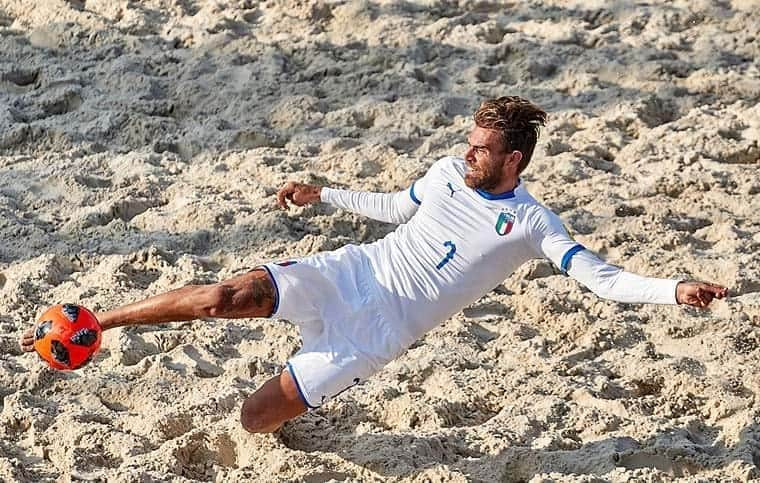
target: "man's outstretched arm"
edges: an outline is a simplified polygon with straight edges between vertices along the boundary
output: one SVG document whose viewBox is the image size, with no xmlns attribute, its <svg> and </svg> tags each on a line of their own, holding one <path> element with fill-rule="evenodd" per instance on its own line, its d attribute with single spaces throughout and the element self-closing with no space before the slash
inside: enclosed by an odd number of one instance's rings
<svg viewBox="0 0 760 483">
<path fill-rule="evenodd" d="M 424 200 L 426 190 L 432 179 L 438 176 L 441 167 L 447 158 L 443 158 L 429 167 L 426 173 L 411 184 L 406 190 L 390 193 L 381 193 L 345 190 L 289 181 L 277 194 L 277 203 L 284 209 L 288 209 L 288 201 L 298 206 L 320 202 L 328 203 L 338 208 L 344 209 L 373 219 L 385 222 L 399 224 L 405 223 L 413 217 Z"/>
<path fill-rule="evenodd" d="M 607 263 L 575 241 L 567 232 L 558 216 L 548 210 L 544 209 L 535 213 L 529 221 L 530 236 L 537 254 L 545 256 L 563 271 L 601 297 L 619 302 L 631 303 L 683 304 L 705 309 L 716 298 L 725 298 L 729 291 L 724 287 L 710 283 L 643 277 Z"/>
<path fill-rule="evenodd" d="M 682 304 L 704 309 L 716 298 L 720 299 L 724 298 L 729 294 L 727 288 L 711 283 L 653 278 L 640 276 L 604 262 L 591 252 L 583 250 L 574 255 L 568 265 L 567 274 L 588 288 L 597 295 L 603 298 L 625 303 L 643 303 Z"/>
<path fill-rule="evenodd" d="M 296 182 L 289 182 L 277 193 L 278 203 L 283 209 L 288 209 L 288 201 L 298 206 L 320 202 L 326 202 L 336 207 L 366 216 L 370 218 L 385 222 L 398 224 L 405 223 L 416 213 L 418 206 L 410 190 L 391 193 L 381 193 L 343 190 Z"/>
</svg>

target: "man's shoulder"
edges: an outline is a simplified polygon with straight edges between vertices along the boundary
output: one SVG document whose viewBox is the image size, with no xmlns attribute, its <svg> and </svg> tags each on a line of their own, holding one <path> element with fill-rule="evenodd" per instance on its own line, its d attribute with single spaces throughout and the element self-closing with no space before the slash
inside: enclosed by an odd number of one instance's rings
<svg viewBox="0 0 760 483">
<path fill-rule="evenodd" d="M 564 229 L 564 223 L 560 216 L 544 205 L 533 198 L 526 210 L 527 212 L 527 219 L 531 228 L 540 232 L 555 231 L 559 229 Z"/>
<path fill-rule="evenodd" d="M 444 176 L 445 177 L 457 174 L 463 177 L 466 169 L 464 160 L 453 156 L 445 156 L 434 161 L 427 169 L 426 174 L 426 178 L 430 179 L 434 177 Z"/>
<path fill-rule="evenodd" d="M 530 194 L 526 188 L 522 186 L 521 200 L 528 218 L 535 222 L 542 223 L 548 223 L 557 219 L 559 219 L 558 215 Z"/>
<path fill-rule="evenodd" d="M 446 156 L 436 161 L 433 166 L 435 166 L 439 169 L 445 170 L 449 170 L 453 169 L 459 172 L 464 170 L 466 166 L 464 159 L 454 156 Z"/>
</svg>

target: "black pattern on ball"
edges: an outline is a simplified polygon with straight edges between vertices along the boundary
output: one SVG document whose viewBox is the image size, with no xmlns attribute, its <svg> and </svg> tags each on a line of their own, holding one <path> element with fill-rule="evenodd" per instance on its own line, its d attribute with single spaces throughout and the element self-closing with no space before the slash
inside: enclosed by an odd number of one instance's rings
<svg viewBox="0 0 760 483">
<path fill-rule="evenodd" d="M 97 339 L 97 331 L 90 329 L 79 329 L 70 339 L 71 343 L 81 346 L 88 347 L 92 345 Z"/>
<path fill-rule="evenodd" d="M 64 304 L 62 307 L 62 311 L 68 320 L 73 323 L 77 320 L 79 313 L 79 306 L 72 304 Z"/>
<path fill-rule="evenodd" d="M 50 332 L 52 328 L 52 321 L 48 320 L 42 322 L 38 324 L 35 330 L 35 340 L 40 340 L 46 336 Z"/>
<path fill-rule="evenodd" d="M 64 344 L 57 340 L 51 340 L 51 351 L 54 358 L 58 363 L 68 366 L 70 365 L 70 360 L 69 353 Z"/>
</svg>

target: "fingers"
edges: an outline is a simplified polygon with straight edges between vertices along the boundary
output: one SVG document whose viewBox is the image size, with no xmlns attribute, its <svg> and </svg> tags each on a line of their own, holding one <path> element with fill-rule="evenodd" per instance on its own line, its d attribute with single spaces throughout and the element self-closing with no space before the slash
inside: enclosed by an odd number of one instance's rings
<svg viewBox="0 0 760 483">
<path fill-rule="evenodd" d="M 699 288 L 711 294 L 717 298 L 725 298 L 728 294 L 728 289 L 719 285 L 715 284 L 707 283 L 701 283 Z"/>
<path fill-rule="evenodd" d="M 707 283 L 698 283 L 696 290 L 696 297 L 699 303 L 699 306 L 703 308 L 707 307 L 712 301 L 715 298 L 721 299 L 726 297 L 728 292 L 727 288 L 715 284 Z"/>
<path fill-rule="evenodd" d="M 277 202 L 280 207 L 287 210 L 289 207 L 286 200 L 291 198 L 295 190 L 295 183 L 289 181 L 283 188 L 278 191 L 277 196 Z"/>
<path fill-rule="evenodd" d="M 696 296 L 699 306 L 703 308 L 707 306 L 712 301 L 713 295 L 701 287 L 697 287 Z"/>
<path fill-rule="evenodd" d="M 278 191 L 277 196 L 277 202 L 280 207 L 287 210 L 289 208 L 288 201 L 298 206 L 302 206 L 319 200 L 319 190 L 316 186 L 300 183 L 292 182 L 288 182 L 283 188 Z"/>
<path fill-rule="evenodd" d="M 707 308 L 712 301 L 716 298 L 721 299 L 727 297 L 728 293 L 728 288 L 716 284 L 697 282 L 693 282 L 688 289 L 688 295 L 686 303 L 691 306 L 703 309 Z"/>
<path fill-rule="evenodd" d="M 707 308 L 712 301 L 716 298 L 720 299 L 728 296 L 728 289 L 720 285 L 706 282 L 699 282 L 694 281 L 690 282 L 684 282 L 678 285 L 677 300 L 681 303 L 698 308 L 703 309 Z"/>
<path fill-rule="evenodd" d="M 34 350 L 34 328 L 29 328 L 23 333 L 19 341 L 20 348 L 25 352 L 30 352 Z"/>
</svg>

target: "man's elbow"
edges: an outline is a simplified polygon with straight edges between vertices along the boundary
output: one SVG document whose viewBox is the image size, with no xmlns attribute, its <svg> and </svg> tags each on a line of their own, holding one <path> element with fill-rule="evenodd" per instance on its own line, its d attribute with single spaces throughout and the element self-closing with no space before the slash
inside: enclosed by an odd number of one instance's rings
<svg viewBox="0 0 760 483">
<path fill-rule="evenodd" d="M 609 292 L 610 291 L 608 291 L 604 289 L 598 288 L 592 291 L 596 296 L 602 299 L 607 300 L 612 300 L 612 298 Z"/>
<path fill-rule="evenodd" d="M 393 213 L 390 218 L 388 222 L 398 225 L 406 223 L 411 217 L 404 213 Z"/>
</svg>

